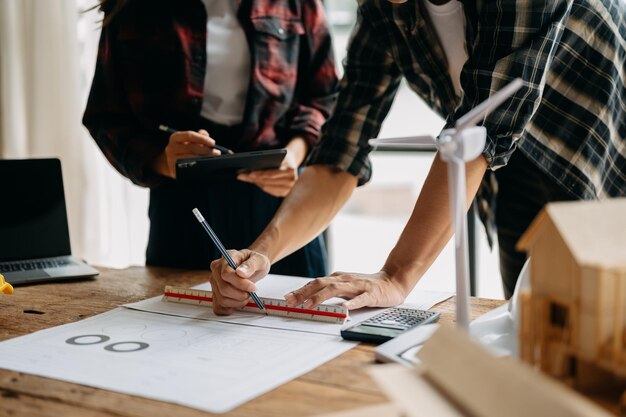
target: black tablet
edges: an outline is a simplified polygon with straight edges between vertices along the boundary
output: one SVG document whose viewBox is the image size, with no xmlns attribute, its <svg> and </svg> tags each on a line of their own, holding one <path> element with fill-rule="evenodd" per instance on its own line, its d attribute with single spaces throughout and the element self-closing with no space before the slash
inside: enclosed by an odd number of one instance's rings
<svg viewBox="0 0 626 417">
<path fill-rule="evenodd" d="M 286 154 L 286 148 L 246 152 L 216 156 L 180 159 L 176 161 L 176 177 L 178 181 L 211 181 L 229 179 L 235 178 L 238 173 L 242 171 L 250 171 L 266 169 L 274 169 L 279 167 Z"/>
</svg>

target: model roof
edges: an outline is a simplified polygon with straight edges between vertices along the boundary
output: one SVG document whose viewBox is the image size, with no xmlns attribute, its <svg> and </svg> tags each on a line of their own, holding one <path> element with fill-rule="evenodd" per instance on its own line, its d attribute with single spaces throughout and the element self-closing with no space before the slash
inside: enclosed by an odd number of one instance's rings
<svg viewBox="0 0 626 417">
<path fill-rule="evenodd" d="M 559 202 L 547 204 L 518 242 L 518 248 L 524 250 L 529 249 L 538 236 L 542 233 L 547 222 L 554 224 L 562 238 L 577 261 L 582 265 L 609 269 L 626 270 L 626 198 L 617 198 L 608 200 L 594 201 Z"/>
</svg>

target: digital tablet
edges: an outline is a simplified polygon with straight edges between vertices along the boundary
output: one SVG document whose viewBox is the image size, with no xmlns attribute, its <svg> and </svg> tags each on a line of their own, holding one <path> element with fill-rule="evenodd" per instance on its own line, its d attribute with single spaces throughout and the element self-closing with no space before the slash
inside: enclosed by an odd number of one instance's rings
<svg viewBox="0 0 626 417">
<path fill-rule="evenodd" d="M 250 171 L 266 169 L 274 169 L 279 167 L 286 154 L 286 148 L 246 152 L 216 156 L 191 158 L 180 159 L 176 161 L 176 177 L 178 181 L 188 182 L 199 181 L 211 181 L 229 179 L 235 178 L 238 173 L 244 171 Z"/>
</svg>

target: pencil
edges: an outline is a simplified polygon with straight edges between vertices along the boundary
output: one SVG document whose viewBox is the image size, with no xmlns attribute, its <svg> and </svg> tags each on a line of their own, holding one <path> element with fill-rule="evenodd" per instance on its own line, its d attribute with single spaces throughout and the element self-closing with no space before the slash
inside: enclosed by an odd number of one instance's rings
<svg viewBox="0 0 626 417">
<path fill-rule="evenodd" d="M 221 242 L 217 236 L 208 224 L 198 209 L 194 208 L 192 211 L 201 225 L 202 225 L 209 236 L 220 252 L 227 262 L 235 271 L 238 267 L 230 256 Z M 255 303 L 260 310 L 266 314 L 268 314 L 262 301 L 255 292 L 250 292 L 248 293 Z"/>
<path fill-rule="evenodd" d="M 178 132 L 179 130 L 174 129 L 166 125 L 161 124 L 158 127 L 159 130 L 172 134 Z M 223 154 L 234 154 L 234 151 L 231 150 L 223 146 L 215 144 L 214 146 L 213 144 L 213 148 L 220 150 Z"/>
</svg>

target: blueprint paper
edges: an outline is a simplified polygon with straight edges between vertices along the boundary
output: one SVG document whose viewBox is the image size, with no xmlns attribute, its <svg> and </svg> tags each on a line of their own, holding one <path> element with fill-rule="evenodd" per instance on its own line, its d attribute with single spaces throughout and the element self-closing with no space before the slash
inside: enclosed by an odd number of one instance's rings
<svg viewBox="0 0 626 417">
<path fill-rule="evenodd" d="M 213 413 L 226 412 L 315 368 L 352 348 L 356 343 L 347 342 L 336 336 L 271 329 L 175 317 L 119 308 L 82 321 L 37 332 L 0 343 L 0 368 L 8 369 L 182 405 Z"/>
</svg>

